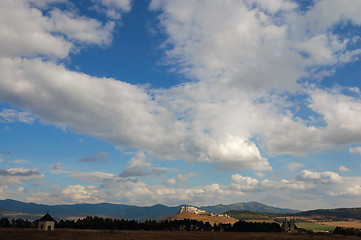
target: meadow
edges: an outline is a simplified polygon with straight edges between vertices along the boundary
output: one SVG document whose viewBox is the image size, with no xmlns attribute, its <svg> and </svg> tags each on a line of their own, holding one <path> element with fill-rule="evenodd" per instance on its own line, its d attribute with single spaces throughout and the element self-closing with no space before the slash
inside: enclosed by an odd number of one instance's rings
<svg viewBox="0 0 361 240">
<path fill-rule="evenodd" d="M 341 221 L 325 222 L 320 222 L 318 223 L 322 224 L 335 227 L 337 226 L 341 227 L 350 228 L 356 228 L 361 229 L 361 221 L 359 220 L 352 220 L 348 221 Z"/>
<path fill-rule="evenodd" d="M 278 233 L 250 233 L 228 232 L 188 232 L 146 231 L 131 231 L 109 230 L 84 230 L 62 229 L 54 230 L 56 231 L 47 232 L 31 229 L 18 229 L 0 228 L 0 240 L 33 240 L 31 239 L 41 240 L 96 240 L 100 239 L 105 240 L 166 240 L 170 239 L 175 240 L 216 240 L 220 239 L 225 240 L 293 240 L 309 239 L 312 240 L 335 239 L 343 239 L 350 240 L 355 239 L 360 239 L 359 237 L 330 235 L 326 234 L 300 234 Z"/>
<path fill-rule="evenodd" d="M 333 231 L 337 225 L 335 226 L 328 225 L 316 223 L 308 222 L 299 222 L 295 224 L 298 228 L 302 228 L 307 230 L 316 231 Z"/>
</svg>

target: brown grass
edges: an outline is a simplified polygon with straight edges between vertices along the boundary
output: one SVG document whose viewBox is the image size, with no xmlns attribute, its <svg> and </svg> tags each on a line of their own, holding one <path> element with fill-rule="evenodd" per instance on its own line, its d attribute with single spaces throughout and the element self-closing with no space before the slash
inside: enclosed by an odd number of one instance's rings
<svg viewBox="0 0 361 240">
<path fill-rule="evenodd" d="M 24 240 L 22 239 L 30 240 L 34 239 L 39 240 L 100 240 L 98 239 L 106 240 L 169 240 L 167 239 L 175 240 L 241 240 L 295 240 L 308 239 L 312 240 L 335 239 L 344 239 L 349 240 L 356 239 L 360 240 L 360 237 L 337 236 L 331 235 L 311 235 L 299 234 L 277 233 L 245 233 L 225 232 L 227 233 L 219 232 L 172 232 L 140 231 L 125 231 L 103 230 L 56 230 L 51 232 L 47 232 L 35 230 L 19 229 L 4 229 L 0 228 L 0 240 Z"/>
<path fill-rule="evenodd" d="M 213 216 L 203 215 L 185 212 L 182 213 L 178 213 L 170 217 L 168 220 L 177 220 L 190 219 L 205 222 L 209 222 L 212 226 L 215 222 L 217 224 L 223 223 L 221 224 L 229 224 L 227 223 L 233 224 L 239 221 L 238 220 L 230 217 L 220 216 Z"/>
<path fill-rule="evenodd" d="M 353 220 L 351 221 L 342 221 L 326 222 L 319 222 L 317 223 L 322 224 L 337 227 L 335 226 L 350 228 L 356 228 L 361 229 L 361 221 L 359 220 Z"/>
</svg>

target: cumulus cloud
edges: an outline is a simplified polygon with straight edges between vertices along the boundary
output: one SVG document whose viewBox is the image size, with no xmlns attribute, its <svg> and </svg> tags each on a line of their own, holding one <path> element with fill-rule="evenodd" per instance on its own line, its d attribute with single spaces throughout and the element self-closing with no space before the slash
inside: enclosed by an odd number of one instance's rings
<svg viewBox="0 0 361 240">
<path fill-rule="evenodd" d="M 230 176 L 230 183 L 222 185 L 215 183 L 210 183 L 206 185 L 193 186 L 173 185 L 164 185 L 154 184 L 130 178 L 123 178 L 117 177 L 112 174 L 99 172 L 74 172 L 70 175 L 101 185 L 69 185 L 65 187 L 52 186 L 50 192 L 33 192 L 26 195 L 26 200 L 36 202 L 49 203 L 53 202 L 64 203 L 91 202 L 89 203 L 108 202 L 120 202 L 128 204 L 147 206 L 160 203 L 169 205 L 192 204 L 200 206 L 204 205 L 215 204 L 220 201 L 224 202 L 224 199 L 228 199 L 228 203 L 233 203 L 240 199 L 238 198 L 255 200 L 256 195 L 261 195 L 268 196 L 271 205 L 279 206 L 278 199 L 288 199 L 290 195 L 297 196 L 297 199 L 310 203 L 310 196 L 316 196 L 318 201 L 322 202 L 323 206 L 333 206 L 334 202 L 340 200 L 340 198 L 347 196 L 349 201 L 356 203 L 359 201 L 361 181 L 361 177 L 342 177 L 335 173 L 331 172 L 316 172 L 305 170 L 297 174 L 293 178 L 287 179 L 274 180 L 266 179 L 260 180 L 237 173 Z M 194 175 L 191 173 L 177 175 L 178 180 L 184 180 Z M 299 206 L 307 207 L 307 205 L 300 204 Z M 7 193 L 6 187 L 3 194 Z"/>
<path fill-rule="evenodd" d="M 65 199 L 69 199 L 70 202 L 84 203 L 87 202 L 85 203 L 91 202 L 89 203 L 95 202 L 99 202 L 100 198 L 104 198 L 103 194 L 99 191 L 99 189 L 94 186 L 90 185 L 91 186 L 73 185 L 69 185 L 61 191 L 61 194 L 63 194 Z"/>
<path fill-rule="evenodd" d="M 106 194 L 100 192 L 98 188 L 93 185 L 86 186 L 80 185 L 69 185 L 61 189 L 55 188 L 52 189 L 56 191 L 52 193 L 39 191 L 38 192 L 34 192 L 25 197 L 25 200 L 30 202 L 43 203 L 50 204 L 56 202 L 65 204 L 84 203 L 100 203 L 106 199 Z"/>
<path fill-rule="evenodd" d="M 125 169 L 122 173 L 119 174 L 119 177 L 138 177 L 150 175 L 159 175 L 167 171 L 166 168 L 160 168 L 154 167 L 151 163 L 147 161 L 147 157 L 145 153 L 143 152 L 139 152 L 127 162 Z"/>
<path fill-rule="evenodd" d="M 186 172 L 188 173 L 181 174 L 177 174 L 176 176 L 165 181 L 166 184 L 171 185 L 175 185 L 179 183 L 179 182 L 183 182 L 188 180 L 188 179 L 193 177 L 196 176 L 196 173 L 192 172 Z"/>
<path fill-rule="evenodd" d="M 357 154 L 361 154 L 361 147 L 359 146 L 355 147 L 349 148 L 349 152 L 352 153 Z"/>
<path fill-rule="evenodd" d="M 346 172 L 351 171 L 351 169 L 346 167 L 342 165 L 336 170 L 342 172 Z"/>
<path fill-rule="evenodd" d="M 52 57 L 61 58 L 67 57 L 69 53 L 75 47 L 75 43 L 70 40 L 74 40 L 80 43 L 95 44 L 105 45 L 110 43 L 112 39 L 111 33 L 115 24 L 111 22 L 104 24 L 94 19 L 76 15 L 70 11 L 62 11 L 57 8 L 49 9 L 52 5 L 47 2 L 41 1 L 44 3 L 42 7 L 48 10 L 51 10 L 49 15 L 44 15 L 41 9 L 36 8 L 30 1 L 17 1 L 5 0 L 0 3 L 1 8 L 0 13 L 1 17 L 0 26 L 3 30 L 0 34 L 1 48 L 1 57 L 7 57 L 28 56 L 33 57 L 41 54 Z"/>
<path fill-rule="evenodd" d="M 44 177 L 44 174 L 40 173 L 35 167 L 35 169 L 17 168 L 13 168 L 9 169 L 0 169 L 0 181 L 2 185 L 18 185 L 25 181 L 28 181 L 40 179 Z"/>
<path fill-rule="evenodd" d="M 333 68 L 356 59 L 361 53 L 357 46 L 359 39 L 339 36 L 331 31 L 334 25 L 342 21 L 349 21 L 353 24 L 360 24 L 359 16 L 354 12 L 359 3 L 355 1 L 346 5 L 333 0 L 331 4 L 320 1 L 308 12 L 299 12 L 297 3 L 286 1 L 231 1 L 227 2 L 177 1 L 151 1 L 150 9 L 159 10 L 159 24 L 167 38 L 164 46 L 167 61 L 171 62 L 190 81 L 167 89 L 150 89 L 143 86 L 137 86 L 111 78 L 99 78 L 69 70 L 60 63 L 82 44 L 110 45 L 115 25 L 113 21 L 102 22 L 88 17 L 79 15 L 77 11 L 45 4 L 41 6 L 24 1 L 13 1 L 8 0 L 0 2 L 0 28 L 5 30 L 0 33 L 0 66 L 1 80 L 0 99 L 39 117 L 44 123 L 56 125 L 65 129 L 103 139 L 120 147 L 137 149 L 161 160 L 182 160 L 209 162 L 219 169 L 253 169 L 259 171 L 272 170 L 266 154 L 288 154 L 299 155 L 361 141 L 360 129 L 354 119 L 359 119 L 359 98 L 314 87 L 304 88 L 315 83 L 322 68 Z M 327 126 L 308 122 L 295 114 L 298 103 L 289 101 L 286 96 L 297 97 L 306 94 L 306 108 L 321 116 Z M 109 18 L 120 19 L 119 13 L 130 11 L 131 1 L 107 0 L 95 3 L 96 7 L 104 7 Z M 144 176 L 157 170 L 141 159 L 132 159 L 120 176 Z M 319 21 L 314 20 L 323 15 L 326 8 L 335 14 Z M 301 84 L 306 77 L 311 84 Z M 93 157 L 82 160 L 90 161 L 97 160 Z M 42 14 L 45 8 L 49 14 Z"/>
<path fill-rule="evenodd" d="M 296 180 L 308 182 L 322 183 L 329 184 L 341 184 L 343 183 L 343 179 L 336 173 L 328 171 L 322 172 L 313 172 L 309 170 L 303 170 L 296 176 Z"/>
</svg>

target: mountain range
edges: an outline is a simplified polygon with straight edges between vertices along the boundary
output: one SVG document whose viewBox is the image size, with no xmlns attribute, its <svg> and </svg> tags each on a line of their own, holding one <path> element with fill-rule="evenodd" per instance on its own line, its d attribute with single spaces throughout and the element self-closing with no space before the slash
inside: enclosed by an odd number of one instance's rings
<svg viewBox="0 0 361 240">
<path fill-rule="evenodd" d="M 20 218 L 34 220 L 39 218 L 48 212 L 57 220 L 64 219 L 73 219 L 82 218 L 88 216 L 94 216 L 124 219 L 133 219 L 141 221 L 148 220 L 148 219 L 157 220 L 165 219 L 177 213 L 181 207 L 186 205 L 171 207 L 159 204 L 154 206 L 144 207 L 120 204 L 103 203 L 95 204 L 84 204 L 62 205 L 48 205 L 32 203 L 27 203 L 9 199 L 4 200 L 0 200 L 0 217 L 15 218 Z M 197 207 L 211 213 L 223 213 L 232 210 L 247 210 L 274 213 L 295 213 L 300 211 L 273 207 L 256 202 L 249 202 L 247 203 L 237 203 L 228 205 L 218 204 L 220 205 Z"/>
</svg>

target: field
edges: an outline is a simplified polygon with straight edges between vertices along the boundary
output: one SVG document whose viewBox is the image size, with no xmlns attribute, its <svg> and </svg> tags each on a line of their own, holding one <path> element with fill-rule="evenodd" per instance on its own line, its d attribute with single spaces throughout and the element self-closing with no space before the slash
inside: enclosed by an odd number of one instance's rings
<svg viewBox="0 0 361 240">
<path fill-rule="evenodd" d="M 164 232 L 148 231 L 125 231 L 103 230 L 57 230 L 50 232 L 45 232 L 36 230 L 20 229 L 10 229 L 0 228 L 0 240 L 21 240 L 25 239 L 48 240 L 96 240 L 100 239 L 105 240 L 166 240 L 170 239 L 175 240 L 216 240 L 220 239 L 225 240 L 280 240 L 296 240 L 307 239 L 314 240 L 333 239 L 360 240 L 360 237 L 337 236 L 322 234 L 299 234 L 277 233 L 247 233 L 225 232 L 170 232 L 162 231 Z"/>
<path fill-rule="evenodd" d="M 319 222 L 322 224 L 335 227 L 337 226 L 341 227 L 352 228 L 357 228 L 361 229 L 361 221 L 359 220 L 353 220 L 351 221 L 342 221 L 326 222 Z"/>
<path fill-rule="evenodd" d="M 301 228 L 314 231 L 332 231 L 334 230 L 336 226 L 322 224 L 316 223 L 304 222 L 295 223 L 298 228 Z"/>
</svg>

